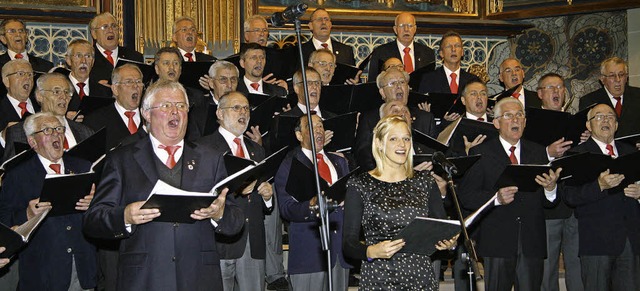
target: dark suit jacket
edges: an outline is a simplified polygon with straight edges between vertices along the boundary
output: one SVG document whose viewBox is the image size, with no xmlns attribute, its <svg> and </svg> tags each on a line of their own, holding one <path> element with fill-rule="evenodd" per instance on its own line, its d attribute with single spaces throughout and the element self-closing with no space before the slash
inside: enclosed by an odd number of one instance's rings
<svg viewBox="0 0 640 291">
<path fill-rule="evenodd" d="M 215 57 L 210 55 L 199 52 L 195 52 L 197 62 L 208 62 L 217 60 Z"/>
<path fill-rule="evenodd" d="M 264 216 L 272 211 L 272 207 L 267 208 L 262 197 L 257 190 L 248 195 L 234 194 L 226 197 L 241 208 L 246 218 L 242 232 L 232 236 L 228 236 L 220 234 L 216 234 L 216 240 L 219 254 L 221 259 L 238 259 L 243 256 L 247 241 L 247 235 L 250 240 L 251 258 L 264 260 L 266 257 L 266 247 L 264 223 Z M 230 152 L 231 150 L 219 131 L 217 131 L 212 134 L 204 137 L 196 142 L 204 146 L 210 147 L 219 152 Z M 258 162 L 262 161 L 265 157 L 265 151 L 260 145 L 247 138 L 243 138 L 251 160 Z"/>
<path fill-rule="evenodd" d="M 451 93 L 449 83 L 447 77 L 445 73 L 444 67 L 441 66 L 435 70 L 423 75 L 419 88 L 415 88 L 421 93 Z M 460 72 L 458 88 L 458 94 L 460 95 L 466 85 L 467 84 L 474 81 L 479 81 L 479 79 L 476 75 L 469 73 L 463 69 L 460 69 Z"/>
<path fill-rule="evenodd" d="M 282 87 L 264 82 L 262 82 L 263 88 L 263 93 L 270 96 L 286 96 L 287 94 L 286 90 Z M 246 97 L 248 93 L 249 95 L 249 90 L 245 83 L 244 82 L 243 77 L 240 77 L 240 79 L 237 86 L 237 91 L 243 93 Z"/>
<path fill-rule="evenodd" d="M 288 274 L 300 274 L 326 271 L 326 255 L 322 250 L 318 227 L 320 223 L 316 216 L 309 209 L 309 201 L 296 201 L 286 190 L 286 186 L 293 159 L 297 159 L 310 168 L 312 168 L 312 163 L 304 154 L 301 148 L 297 147 L 287 154 L 276 174 L 274 184 L 278 198 L 279 209 L 282 218 L 290 222 L 289 227 L 289 251 Z M 330 225 L 331 255 L 331 263 L 333 267 L 338 259 L 344 268 L 351 268 L 344 260 L 342 253 L 342 227 L 344 211 L 342 207 L 329 214 Z M 349 171 L 346 159 L 327 152 L 327 156 L 335 168 L 339 177 L 346 175 Z"/>
<path fill-rule="evenodd" d="M 85 214 L 83 227 L 85 234 L 91 237 L 120 240 L 117 290 L 222 290 L 222 285 L 218 255 L 216 250 L 215 233 L 232 235 L 240 231 L 243 224 L 244 217 L 241 210 L 229 200 L 226 201 L 224 213 L 216 228 L 208 219 L 189 224 L 154 222 L 131 226 L 131 233 L 126 230 L 123 218 L 126 205 L 138 201 L 144 201 L 158 180 L 154 153 L 150 138 L 144 138 L 133 144 L 115 149 L 106 159 L 102 179 L 97 187 L 95 197 L 90 208 Z M 188 191 L 207 192 L 226 175 L 221 153 L 217 152 L 212 149 L 186 142 L 183 153 L 181 188 Z"/>
<path fill-rule="evenodd" d="M 480 221 L 477 241 L 479 254 L 484 257 L 516 258 L 518 249 L 518 235 L 521 239 L 523 254 L 527 257 L 542 259 L 546 257 L 546 230 L 543 210 L 543 206 L 552 207 L 557 203 L 558 199 L 553 202 L 549 202 L 544 195 L 544 191 L 541 186 L 536 192 L 519 192 L 515 194 L 515 200 L 508 205 L 490 206 Z M 509 157 L 503 149 L 500 140 L 496 137 L 472 148 L 469 154 L 482 154 L 480 160 L 470 168 L 459 186 L 459 198 L 462 207 L 470 211 L 476 210 L 498 191 L 495 184 L 502 172 L 510 163 Z M 537 144 L 521 139 L 520 164 L 548 164 L 545 148 Z"/>
<path fill-rule="evenodd" d="M 49 61 L 39 57 L 37 57 L 32 54 L 28 54 L 29 60 L 30 65 L 31 63 L 32 69 L 33 71 L 42 72 L 48 72 L 52 67 L 53 69 L 53 63 Z M 4 64 L 5 64 L 11 60 L 8 53 L 7 53 L 0 55 L 0 67 L 4 66 Z"/>
<path fill-rule="evenodd" d="M 333 52 L 336 58 L 336 62 L 339 63 L 355 66 L 355 59 L 353 51 L 353 47 L 331 39 L 331 41 Z M 302 46 L 303 55 L 305 64 L 308 64 L 309 58 L 311 53 L 316 50 L 316 49 L 311 38 L 309 41 L 305 42 Z"/>
<path fill-rule="evenodd" d="M 373 140 L 373 130 L 380 119 L 379 109 L 375 109 L 370 111 L 362 113 L 360 117 L 356 135 L 355 146 L 354 144 L 355 150 L 354 154 L 356 158 L 357 164 L 361 167 L 360 170 L 367 171 L 374 169 L 376 164 L 372 154 L 371 147 Z M 409 108 L 413 120 L 412 127 L 432 137 L 437 137 L 437 133 L 434 116 L 429 112 L 413 108 Z"/>
<path fill-rule="evenodd" d="M 6 127 L 9 122 L 18 122 L 22 120 L 5 94 L 0 99 L 0 130 L 2 130 Z M 30 98 L 33 106 L 36 113 L 40 111 L 40 107 L 35 98 Z"/>
<path fill-rule="evenodd" d="M 113 94 L 110 88 L 98 83 L 95 79 L 89 78 L 90 95 L 88 96 L 94 97 L 109 98 L 113 98 Z M 76 111 L 80 108 L 81 100 L 77 91 L 74 90 L 73 95 L 70 102 L 68 107 L 68 111 Z"/>
<path fill-rule="evenodd" d="M 375 48 L 372 53 L 370 60 L 367 80 L 370 82 L 375 82 L 377 75 L 383 70 L 379 65 L 391 57 L 395 57 L 403 61 L 403 57 L 399 52 L 396 39 L 395 40 Z M 429 64 L 435 62 L 435 54 L 434 50 L 421 43 L 414 41 L 414 67 L 416 70 Z"/>
<path fill-rule="evenodd" d="M 640 205 L 637 200 L 624 195 L 623 191 L 614 192 L 613 189 L 601 191 L 596 180 L 581 186 L 567 186 L 567 191 L 565 199 L 569 205 L 575 206 L 575 215 L 579 222 L 579 256 L 617 256 L 621 254 L 628 238 L 631 244 L 634 255 L 640 254 L 640 227 L 638 223 L 640 219 Z M 578 152 L 603 153 L 592 138 L 573 149 Z M 634 152 L 635 148 L 627 144 L 615 142 L 616 147 L 620 155 Z M 628 185 L 620 185 L 624 188 Z"/>
<path fill-rule="evenodd" d="M 623 97 L 622 113 L 618 121 L 618 129 L 616 133 L 616 137 L 619 137 L 633 134 L 640 133 L 640 88 L 633 87 L 626 85 Z M 592 104 L 607 104 L 613 108 L 615 107 L 610 100 L 604 87 L 601 88 L 582 97 L 579 102 L 579 109 L 581 110 L 586 108 Z"/>
<path fill-rule="evenodd" d="M 102 128 L 105 127 L 107 131 L 106 142 L 105 146 L 107 151 L 118 145 L 125 138 L 131 135 L 126 124 L 122 119 L 116 109 L 115 104 L 113 104 L 99 109 L 85 116 L 83 124 L 89 127 L 96 132 Z M 141 115 L 141 119 L 143 119 Z"/>
<path fill-rule="evenodd" d="M 207 101 L 203 102 L 203 106 L 198 106 L 190 109 L 189 116 L 187 132 L 187 140 L 194 141 L 202 137 L 214 133 L 210 130 L 216 130 L 219 126 L 216 115 L 217 105 L 212 101 L 210 96 L 206 95 L 205 98 Z"/>
<path fill-rule="evenodd" d="M 536 91 L 531 91 L 526 89 L 524 90 L 525 94 L 525 99 L 526 107 L 539 108 L 543 107 L 542 106 L 542 102 L 540 98 L 538 96 Z"/>
<path fill-rule="evenodd" d="M 19 153 L 20 152 L 16 152 L 15 143 L 19 143 L 28 144 L 27 138 L 25 134 L 23 126 L 24 122 L 20 122 L 12 126 L 7 129 L 5 139 L 6 143 L 3 161 L 5 161 L 10 158 Z M 88 127 L 80 123 L 67 119 L 70 129 L 73 134 L 75 138 L 77 143 L 79 143 L 90 136 L 95 132 Z"/>
<path fill-rule="evenodd" d="M 90 289 L 96 287 L 97 267 L 95 247 L 87 241 L 82 232 L 82 213 L 66 215 L 46 218 L 34 233 L 25 249 L 19 253 L 20 290 L 68 290 L 71 278 L 72 260 L 75 260 L 78 277 L 83 289 Z M 46 175 L 46 171 L 37 155 L 20 164 L 6 174 L 0 194 L 0 222 L 8 226 L 20 225 L 27 221 L 26 210 L 30 201 L 39 197 Z M 86 161 L 64 156 L 63 159 L 66 173 L 81 173 L 89 171 L 91 164 Z M 66 250 L 71 249 L 71 253 Z"/>
<path fill-rule="evenodd" d="M 97 82 L 101 80 L 108 80 L 111 84 L 111 75 L 114 67 L 102 54 L 94 44 L 95 57 L 94 64 L 89 77 Z M 144 58 L 142 54 L 132 49 L 120 46 L 118 48 L 118 58 L 122 58 L 139 62 L 143 62 Z M 113 60 L 116 60 L 115 56 Z"/>
</svg>

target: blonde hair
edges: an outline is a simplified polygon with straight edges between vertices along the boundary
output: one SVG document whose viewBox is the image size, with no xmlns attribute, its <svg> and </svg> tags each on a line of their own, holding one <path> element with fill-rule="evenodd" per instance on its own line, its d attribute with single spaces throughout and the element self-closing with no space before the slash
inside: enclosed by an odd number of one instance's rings
<svg viewBox="0 0 640 291">
<path fill-rule="evenodd" d="M 405 126 L 411 134 L 411 125 L 402 117 L 398 115 L 390 115 L 381 119 L 377 124 L 373 131 L 372 153 L 376 163 L 376 167 L 373 171 L 373 176 L 380 176 L 384 170 L 383 160 L 386 158 L 386 147 L 387 137 L 392 128 L 399 126 Z M 411 147 L 408 148 L 408 156 L 404 164 L 405 173 L 408 178 L 412 178 L 414 174 L 413 165 L 412 146 L 413 142 L 411 137 Z"/>
</svg>

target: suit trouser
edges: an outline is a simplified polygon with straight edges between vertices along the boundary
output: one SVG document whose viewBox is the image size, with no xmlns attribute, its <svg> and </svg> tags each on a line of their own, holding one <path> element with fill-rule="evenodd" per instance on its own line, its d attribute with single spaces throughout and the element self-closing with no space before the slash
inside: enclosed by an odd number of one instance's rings
<svg viewBox="0 0 640 291">
<path fill-rule="evenodd" d="M 629 291 L 640 290 L 640 256 L 633 253 L 629 240 L 627 239 L 623 252 L 618 256 L 580 256 L 582 271 L 582 280 L 586 291 L 623 291 L 621 290 Z"/>
<path fill-rule="evenodd" d="M 14 256 L 9 264 L 0 270 L 0 291 L 13 291 L 17 290 L 19 279 L 19 265 L 18 256 Z"/>
<path fill-rule="evenodd" d="M 263 279 L 263 275 L 265 271 L 265 260 L 259 259 L 255 259 L 251 257 L 250 242 L 248 235 L 243 256 L 237 259 L 225 260 L 220 259 L 221 272 L 224 291 L 232 291 L 236 290 L 249 291 L 265 291 L 265 282 Z"/>
<path fill-rule="evenodd" d="M 314 272 L 316 273 L 296 274 L 291 274 L 289 275 L 292 288 L 293 291 L 324 291 L 329 290 L 328 283 L 328 277 L 327 272 Z M 340 264 L 340 262 L 336 262 L 332 270 L 333 291 L 344 291 L 348 290 L 349 269 L 343 268 Z"/>
<path fill-rule="evenodd" d="M 282 220 L 279 213 L 278 203 L 275 194 L 272 198 L 274 202 L 273 205 L 273 210 L 271 214 L 265 216 L 264 224 L 265 230 L 266 253 L 265 268 L 265 278 L 267 283 L 271 283 L 281 278 L 285 277 L 285 272 L 283 262 L 282 235 Z"/>
<path fill-rule="evenodd" d="M 559 256 L 562 251 L 565 271 L 565 284 L 568 291 L 579 291 L 584 290 L 581 277 L 581 271 L 580 260 L 578 256 L 579 241 L 578 232 L 578 222 L 573 214 L 569 218 L 563 219 L 552 219 L 546 220 L 547 240 L 547 259 L 544 260 L 544 269 L 541 291 L 559 291 Z"/>
</svg>

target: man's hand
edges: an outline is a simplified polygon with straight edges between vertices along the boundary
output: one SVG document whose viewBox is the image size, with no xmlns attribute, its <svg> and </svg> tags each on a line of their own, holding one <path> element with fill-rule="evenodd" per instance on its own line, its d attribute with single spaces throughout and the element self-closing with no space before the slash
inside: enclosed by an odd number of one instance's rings
<svg viewBox="0 0 640 291">
<path fill-rule="evenodd" d="M 284 108 L 283 106 L 281 113 L 284 113 L 289 111 L 293 108 L 291 108 L 291 104 L 287 104 Z M 277 111 L 275 114 L 279 114 Z"/>
<path fill-rule="evenodd" d="M 108 88 L 111 89 L 111 85 L 109 84 L 109 80 L 99 80 L 98 82 L 99 84 Z"/>
<path fill-rule="evenodd" d="M 330 130 L 325 130 L 324 135 L 324 145 L 323 147 L 329 144 L 331 141 L 334 134 L 334 132 Z"/>
<path fill-rule="evenodd" d="M 416 171 L 426 171 L 424 170 L 430 171 L 434 168 L 433 167 L 432 161 L 425 161 L 415 166 L 414 169 Z"/>
<path fill-rule="evenodd" d="M 432 171 L 431 176 L 434 178 L 439 189 L 441 194 L 439 195 L 442 197 L 446 196 L 447 192 L 447 181 L 443 178 L 433 172 Z"/>
<path fill-rule="evenodd" d="M 538 174 L 535 178 L 535 181 L 540 185 L 547 191 L 553 191 L 556 187 L 558 178 L 560 177 L 560 173 L 562 170 L 562 168 L 558 168 L 558 169 L 554 171 L 550 169 L 548 173 L 543 173 L 542 176 Z"/>
<path fill-rule="evenodd" d="M 447 112 L 444 117 L 444 119 L 451 122 L 452 121 L 454 121 L 460 118 L 462 116 L 458 113 L 454 112 L 451 113 Z"/>
<path fill-rule="evenodd" d="M 440 241 L 436 244 L 436 249 L 439 250 L 449 250 L 454 248 L 457 244 L 457 240 L 459 236 L 459 234 L 448 240 L 444 240 Z"/>
<path fill-rule="evenodd" d="M 2 258 L 4 259 L 0 259 L 0 268 L 1 268 L 7 265 L 10 261 L 8 258 Z M 0 247 L 0 253 L 4 252 L 7 249 L 4 247 Z"/>
<path fill-rule="evenodd" d="M 138 201 L 129 204 L 125 207 L 124 214 L 124 218 L 125 224 L 136 225 L 147 223 L 160 216 L 161 214 L 158 208 L 146 209 L 141 209 L 142 205 L 144 205 L 146 201 Z"/>
<path fill-rule="evenodd" d="M 89 195 L 87 195 L 82 198 L 77 202 L 76 203 L 75 209 L 81 211 L 86 211 L 89 207 L 91 202 L 94 197 L 95 189 L 95 184 L 92 184 L 92 186 Z"/>
<path fill-rule="evenodd" d="M 367 247 L 366 254 L 368 258 L 381 258 L 386 259 L 390 258 L 401 249 L 406 244 L 403 239 L 398 239 L 396 240 L 388 240 L 380 242 L 371 246 Z"/>
<path fill-rule="evenodd" d="M 472 141 L 470 143 L 466 136 L 463 135 L 463 139 L 465 146 L 465 151 L 467 155 L 468 155 L 471 148 L 480 144 L 485 140 L 487 136 L 482 134 L 476 136 L 476 138 Z"/>
<path fill-rule="evenodd" d="M 244 195 L 248 195 L 252 193 L 255 187 L 257 180 L 254 180 L 241 191 L 241 194 Z"/>
<path fill-rule="evenodd" d="M 286 81 L 285 80 L 277 79 L 274 76 L 273 78 L 273 73 L 270 73 L 262 78 L 263 82 L 276 85 L 279 86 L 283 88 L 288 92 L 288 85 Z"/>
<path fill-rule="evenodd" d="M 581 134 L 580 139 L 580 143 L 582 143 L 586 141 L 590 138 L 591 134 L 592 133 L 588 130 L 586 130 Z"/>
<path fill-rule="evenodd" d="M 622 174 L 611 174 L 609 169 L 607 169 L 607 170 L 601 173 L 598 178 L 598 184 L 602 192 L 603 191 L 612 188 L 617 187 L 624 179 L 624 175 Z"/>
<path fill-rule="evenodd" d="M 262 140 L 262 136 L 258 126 L 251 126 L 249 132 L 248 130 L 245 134 L 253 141 L 257 143 L 262 146 L 263 141 Z"/>
<path fill-rule="evenodd" d="M 519 192 L 518 191 L 518 187 L 516 186 L 508 186 L 510 187 L 499 188 L 497 197 L 499 204 L 504 205 L 506 205 L 514 201 L 515 193 Z"/>
<path fill-rule="evenodd" d="M 272 185 L 267 182 L 264 182 L 260 184 L 258 188 L 258 192 L 262 197 L 264 201 L 270 201 L 273 195 L 273 189 Z"/>
<path fill-rule="evenodd" d="M 573 142 L 571 141 L 565 141 L 565 140 L 564 136 L 558 140 L 554 142 L 547 147 L 547 152 L 549 156 L 556 158 L 562 157 L 566 151 L 570 149 Z"/>
<path fill-rule="evenodd" d="M 209 84 L 212 79 L 210 76 L 205 74 L 205 75 L 199 78 L 198 81 L 199 85 L 207 91 L 211 89 Z"/>
<path fill-rule="evenodd" d="M 66 114 L 66 118 L 77 122 L 82 122 L 84 118 L 84 115 L 78 113 L 80 112 L 76 111 L 68 111 Z"/>
<path fill-rule="evenodd" d="M 428 112 L 430 112 L 430 106 L 432 105 L 427 102 L 422 102 L 424 103 L 418 103 L 418 108 L 421 110 Z"/>
<path fill-rule="evenodd" d="M 225 188 L 218 196 L 214 201 L 209 207 L 196 210 L 192 213 L 190 217 L 197 220 L 212 219 L 215 221 L 219 221 L 223 217 L 224 211 L 227 192 L 228 192 L 228 188 Z"/>
<path fill-rule="evenodd" d="M 625 189 L 624 187 L 624 192 L 625 196 L 635 199 L 640 199 L 640 184 L 634 184 L 636 183 L 628 185 Z"/>
<path fill-rule="evenodd" d="M 347 79 L 345 82 L 345 84 L 354 85 L 359 83 L 360 81 L 360 77 L 363 72 L 362 70 L 359 70 L 354 78 Z"/>
<path fill-rule="evenodd" d="M 38 215 L 43 212 L 47 209 L 49 209 L 52 207 L 50 202 L 40 202 L 38 197 L 37 199 L 30 200 L 28 204 L 27 211 L 27 219 L 30 219 Z"/>
</svg>

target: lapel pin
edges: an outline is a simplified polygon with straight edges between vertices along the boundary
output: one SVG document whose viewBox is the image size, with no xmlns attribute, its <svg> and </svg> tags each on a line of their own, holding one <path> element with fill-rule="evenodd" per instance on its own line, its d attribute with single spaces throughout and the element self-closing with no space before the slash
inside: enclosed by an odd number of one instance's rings
<svg viewBox="0 0 640 291">
<path fill-rule="evenodd" d="M 339 51 L 335 51 L 336 56 L 338 53 L 339 55 Z"/>
<path fill-rule="evenodd" d="M 189 170 L 193 170 L 195 165 L 195 160 L 191 160 L 190 162 L 189 160 L 187 167 Z"/>
</svg>

